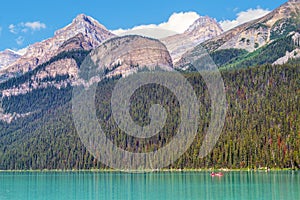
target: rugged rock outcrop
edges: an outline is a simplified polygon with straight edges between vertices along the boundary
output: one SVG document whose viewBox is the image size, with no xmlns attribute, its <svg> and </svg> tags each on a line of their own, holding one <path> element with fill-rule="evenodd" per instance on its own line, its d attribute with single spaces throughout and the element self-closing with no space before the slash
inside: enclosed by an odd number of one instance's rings
<svg viewBox="0 0 300 200">
<path fill-rule="evenodd" d="M 38 65 L 43 63 L 47 61 L 58 53 L 59 48 L 61 47 L 60 51 L 65 50 L 63 51 L 69 50 L 73 48 L 73 46 L 68 46 L 68 40 L 76 38 L 84 39 L 84 44 L 81 44 L 83 49 L 90 49 L 94 48 L 98 46 L 104 41 L 115 36 L 115 35 L 108 31 L 105 27 L 95 20 L 93 18 L 80 14 L 73 20 L 71 24 L 55 32 L 54 37 L 34 44 L 28 47 L 26 54 L 7 67 L 4 71 L 1 71 L 0 74 L 5 74 L 24 73 L 35 68 Z"/>
<path fill-rule="evenodd" d="M 296 49 L 291 52 L 286 52 L 286 55 L 285 56 L 280 58 L 273 63 L 273 65 L 281 65 L 286 63 L 291 59 L 295 59 L 300 58 L 300 48 L 298 48 Z"/>
<path fill-rule="evenodd" d="M 173 60 L 173 63 L 176 63 L 185 52 L 191 49 L 201 43 L 207 40 L 215 37 L 221 34 L 223 31 L 219 24 L 213 19 L 210 18 L 206 16 L 205 17 L 201 17 L 194 22 L 184 33 L 180 34 L 178 34 L 161 39 L 161 40 L 167 47 L 170 52 L 171 55 Z"/>
<path fill-rule="evenodd" d="M 296 59 L 300 58 L 300 33 L 296 32 L 297 33 L 292 33 L 293 35 L 292 39 L 294 43 L 297 48 L 290 52 L 287 51 L 285 56 L 282 57 L 276 60 L 273 64 L 274 65 L 279 65 L 287 63 L 290 59 Z"/>
<path fill-rule="evenodd" d="M 89 50 L 95 47 L 90 43 L 89 39 L 85 37 L 82 33 L 78 33 L 77 35 L 69 39 L 62 44 L 59 48 L 57 52 L 58 53 L 65 52 L 71 50 Z"/>
<path fill-rule="evenodd" d="M 247 51 L 251 52 L 277 38 L 288 34 L 291 29 L 299 28 L 299 19 L 298 19 L 300 12 L 300 0 L 291 0 L 281 6 L 265 16 L 261 18 L 244 24 L 230 30 L 216 37 L 201 44 L 203 46 L 209 51 L 214 51 L 220 49 L 224 49 L 235 48 L 249 50 Z"/>
<path fill-rule="evenodd" d="M 173 66 L 171 57 L 165 45 L 158 40 L 140 36 L 126 36 L 122 37 L 114 38 L 105 42 L 98 48 L 92 53 L 91 57 L 95 63 L 99 62 L 101 66 L 98 67 L 105 68 L 105 70 L 110 72 L 106 76 L 115 76 L 120 74 L 124 76 L 134 72 L 145 67 L 151 70 L 157 67 L 162 68 L 166 70 L 170 70 Z"/>
<path fill-rule="evenodd" d="M 3 97 L 16 96 L 21 94 L 25 94 L 32 91 L 37 89 L 46 88 L 51 86 L 59 89 L 64 88 L 69 84 L 70 85 L 77 80 L 78 74 L 78 67 L 74 59 L 63 59 L 54 62 L 50 64 L 43 69 L 38 71 L 36 74 L 32 74 L 28 81 L 7 89 L 1 91 L 1 96 Z"/>
</svg>

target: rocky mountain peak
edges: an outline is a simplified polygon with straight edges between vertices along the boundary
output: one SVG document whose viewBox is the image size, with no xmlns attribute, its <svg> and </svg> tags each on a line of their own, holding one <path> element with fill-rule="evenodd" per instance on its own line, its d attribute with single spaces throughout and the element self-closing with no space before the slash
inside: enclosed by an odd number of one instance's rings
<svg viewBox="0 0 300 200">
<path fill-rule="evenodd" d="M 215 29 L 219 29 L 220 32 L 224 32 L 223 31 L 221 27 L 217 22 L 216 20 L 211 18 L 207 16 L 202 16 L 196 20 L 185 32 L 187 34 L 192 33 L 196 31 L 199 31 L 199 29 L 206 28 L 210 28 L 214 26 L 215 26 Z"/>
<path fill-rule="evenodd" d="M 204 16 L 197 19 L 184 33 L 175 35 L 165 38 L 162 39 L 162 41 L 167 47 L 171 54 L 173 61 L 173 63 L 176 63 L 185 52 L 193 48 L 202 42 L 203 42 L 210 39 L 215 37 L 223 33 L 223 31 L 219 24 L 213 19 L 207 16 Z"/>
<path fill-rule="evenodd" d="M 98 47 L 102 42 L 116 36 L 109 31 L 101 24 L 97 21 L 91 17 L 87 16 L 83 14 L 79 14 L 71 23 L 65 27 L 55 32 L 54 37 L 48 39 L 34 44 L 29 46 L 26 54 L 17 59 L 15 62 L 11 63 L 6 67 L 5 71 L 1 71 L 0 75 L 5 74 L 11 74 L 12 77 L 16 73 L 24 73 L 28 71 L 33 69 L 40 64 L 47 62 L 48 60 L 56 55 L 63 50 L 66 51 L 70 50 L 76 45 L 82 49 L 89 50 Z M 70 41 L 70 39 L 75 37 L 75 39 Z M 71 44 L 75 40 L 75 43 Z"/>
<path fill-rule="evenodd" d="M 89 25 L 101 27 L 102 29 L 107 30 L 106 27 L 99 23 L 98 21 L 91 17 L 84 14 L 80 14 L 76 16 L 77 17 L 73 19 L 72 24 L 89 24 Z"/>
<path fill-rule="evenodd" d="M 96 20 L 91 17 L 84 14 L 80 14 L 75 18 L 73 19 L 72 23 L 61 29 L 56 31 L 54 35 L 58 35 L 70 32 L 70 33 L 74 34 L 74 36 L 81 32 L 82 33 L 86 33 L 91 32 L 92 29 L 96 29 L 98 31 L 102 32 L 106 34 L 113 35 L 113 34 L 108 31 L 105 26 L 101 24 Z"/>
<path fill-rule="evenodd" d="M 91 20 L 92 18 L 84 14 L 80 14 L 76 16 L 77 17 L 73 19 L 73 23 L 82 22 L 87 22 L 91 23 Z"/>
</svg>

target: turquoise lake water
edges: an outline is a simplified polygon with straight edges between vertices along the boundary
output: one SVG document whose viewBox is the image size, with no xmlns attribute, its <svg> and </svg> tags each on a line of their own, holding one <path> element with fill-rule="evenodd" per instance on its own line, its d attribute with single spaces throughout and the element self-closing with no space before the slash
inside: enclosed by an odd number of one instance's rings
<svg viewBox="0 0 300 200">
<path fill-rule="evenodd" d="M 158 200 L 215 199 L 220 200 L 229 199 L 255 200 L 264 199 L 269 200 L 273 199 L 288 200 L 300 199 L 300 172 L 233 172 L 227 173 L 222 177 L 210 177 L 209 172 L 181 172 L 171 173 L 167 172 L 155 173 L 142 173 L 136 174 L 109 172 L 49 172 L 45 173 L 41 172 L 0 172 L 0 200 L 69 200 L 76 199 L 80 200 L 91 199 L 100 199 L 107 200 L 111 199 L 120 200 L 124 199 L 129 200 L 140 200 L 145 199 Z"/>
</svg>

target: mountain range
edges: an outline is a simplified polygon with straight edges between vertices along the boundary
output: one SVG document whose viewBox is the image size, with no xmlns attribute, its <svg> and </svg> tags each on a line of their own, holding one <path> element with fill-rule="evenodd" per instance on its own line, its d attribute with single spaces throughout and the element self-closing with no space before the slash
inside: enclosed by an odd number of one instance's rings
<svg viewBox="0 0 300 200">
<path fill-rule="evenodd" d="M 287 61 L 290 58 L 298 57 L 297 53 L 299 49 L 300 13 L 300 0 L 291 0 L 278 8 L 261 18 L 245 23 L 222 34 L 200 44 L 199 48 L 203 47 L 215 57 L 223 62 L 216 64 L 238 67 L 248 67 L 256 64 L 271 63 L 276 63 L 278 59 Z M 186 57 L 199 49 L 196 47 L 185 54 L 176 65 L 185 65 L 184 61 Z M 280 46 L 275 51 L 271 52 L 273 46 Z M 267 57 L 262 58 L 262 54 Z M 292 55 L 288 54 L 293 51 Z M 250 60 L 255 60 L 252 62 L 248 61 Z"/>
<path fill-rule="evenodd" d="M 229 112 L 219 145 L 207 159 L 199 160 L 193 156 L 197 154 L 203 135 L 208 125 L 209 114 L 205 115 L 193 146 L 173 167 L 179 168 L 190 167 L 214 167 L 215 163 L 223 164 L 227 167 L 257 167 L 263 165 L 286 167 L 300 167 L 300 139 L 296 136 L 299 132 L 299 104 L 300 12 L 300 0 L 290 0 L 262 18 L 248 22 L 225 32 L 215 20 L 207 16 L 198 18 L 184 33 L 171 36 L 160 40 L 134 35 L 118 37 L 93 18 L 82 14 L 78 15 L 69 25 L 55 32 L 53 37 L 29 46 L 24 53 L 7 50 L 0 53 L 0 169 L 69 169 L 96 168 L 103 167 L 83 146 L 76 132 L 72 118 L 72 89 L 90 84 L 80 77 L 82 63 L 87 62 L 85 58 L 96 58 L 96 69 L 101 71 L 101 77 L 95 77 L 99 87 L 95 102 L 99 104 L 97 112 L 100 117 L 106 120 L 109 137 L 119 145 L 130 151 L 151 151 L 167 144 L 176 128 L 170 126 L 179 123 L 177 119 L 169 120 L 162 134 L 147 141 L 127 138 L 121 130 L 116 129 L 109 106 L 112 89 L 120 77 L 141 71 L 150 71 L 155 69 L 176 70 L 184 75 L 195 89 L 201 103 L 201 112 L 210 113 L 208 92 L 202 77 L 195 73 L 188 60 L 204 47 L 219 68 L 224 79 L 227 93 Z M 148 113 L 150 103 L 158 104 L 143 94 L 134 94 L 131 115 L 137 121 L 150 120 L 142 113 Z M 154 96 L 161 98 L 166 97 L 168 101 L 161 100 L 171 113 L 179 114 L 177 100 L 163 88 L 156 88 Z M 139 92 L 154 92 L 150 89 L 145 88 Z M 147 109 L 142 112 L 138 109 Z M 284 155 L 283 160 L 279 155 Z M 258 148 L 262 151 L 257 153 Z"/>
<path fill-rule="evenodd" d="M 291 36 L 295 44 L 294 47 L 290 47 L 284 48 L 270 60 L 260 62 L 260 64 L 264 63 L 283 63 L 290 59 L 298 57 L 299 35 L 299 0 L 290 0 L 267 15 L 259 19 L 251 21 L 225 32 L 216 21 L 208 16 L 197 19 L 184 33 L 171 36 L 161 39 L 161 43 L 165 44 L 172 58 L 173 66 L 178 67 L 184 65 L 184 59 L 192 50 L 197 51 L 197 45 L 203 47 L 214 56 L 227 62 L 216 63 L 225 66 L 234 66 L 242 60 L 247 60 L 248 57 L 253 57 L 253 52 L 257 52 L 261 51 L 268 46 L 276 43 L 282 41 L 282 38 Z M 55 32 L 54 37 L 34 44 L 29 46 L 25 54 L 21 55 L 17 52 L 9 50 L 0 53 L 0 65 L 2 69 L 0 72 L 0 77 L 12 77 L 16 74 L 21 74 L 33 69 L 40 64 L 44 63 L 56 55 L 60 52 L 76 48 L 81 48 L 87 50 L 93 49 L 100 45 L 103 41 L 117 36 L 110 32 L 101 24 L 91 17 L 81 14 L 75 18 L 71 24 Z M 68 42 L 72 41 L 72 37 L 79 42 L 76 47 L 67 45 Z M 229 58 L 223 59 L 222 54 L 231 54 L 232 50 L 234 53 Z M 78 34 L 83 36 L 79 36 L 83 41 L 78 40 Z"/>
</svg>

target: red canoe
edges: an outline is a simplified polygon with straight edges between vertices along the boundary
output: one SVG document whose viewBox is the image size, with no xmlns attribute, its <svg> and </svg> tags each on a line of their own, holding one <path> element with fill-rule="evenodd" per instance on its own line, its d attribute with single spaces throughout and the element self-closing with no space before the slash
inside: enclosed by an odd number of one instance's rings
<svg viewBox="0 0 300 200">
<path fill-rule="evenodd" d="M 213 177 L 218 176 L 216 177 L 220 177 L 224 175 L 222 172 L 217 172 L 219 173 L 212 172 L 210 175 Z"/>
</svg>

